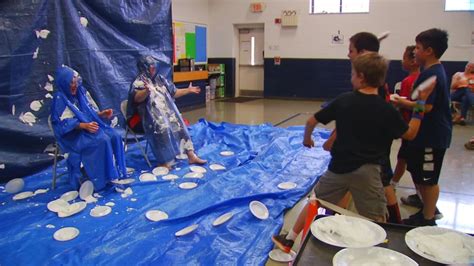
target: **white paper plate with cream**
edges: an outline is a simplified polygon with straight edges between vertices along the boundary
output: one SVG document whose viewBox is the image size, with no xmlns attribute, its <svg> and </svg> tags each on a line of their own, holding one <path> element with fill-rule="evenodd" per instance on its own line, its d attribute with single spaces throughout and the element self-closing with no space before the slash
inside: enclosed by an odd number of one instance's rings
<svg viewBox="0 0 474 266">
<path fill-rule="evenodd" d="M 228 212 L 224 214 L 215 219 L 212 224 L 214 226 L 218 226 L 224 223 L 225 223 L 233 217 L 233 213 L 232 212 Z"/>
<path fill-rule="evenodd" d="M 148 210 L 145 215 L 148 220 L 155 222 L 162 221 L 160 220 L 165 220 L 169 218 L 168 214 L 162 211 L 158 210 Z"/>
<path fill-rule="evenodd" d="M 199 225 L 198 224 L 194 224 L 194 225 L 189 226 L 182 229 L 176 232 L 175 235 L 176 236 L 178 237 L 186 235 L 194 231 L 198 228 Z"/>
<path fill-rule="evenodd" d="M 58 241 L 68 241 L 73 239 L 77 237 L 79 234 L 80 233 L 78 229 L 74 227 L 66 227 L 58 230 L 53 234 L 53 238 Z"/>
<path fill-rule="evenodd" d="M 258 201 L 252 201 L 251 203 L 250 201 L 249 207 L 252 214 L 257 218 L 261 220 L 265 220 L 268 219 L 269 215 L 269 213 L 268 209 L 262 202 Z"/>
<path fill-rule="evenodd" d="M 343 249 L 336 253 L 333 259 L 333 265 L 336 266 L 363 265 L 379 265 L 402 266 L 417 266 L 418 264 L 414 260 L 403 254 L 386 248 L 378 247 L 370 247 L 366 248 L 347 248 Z"/>
<path fill-rule="evenodd" d="M 474 262 L 474 237 L 451 229 L 433 226 L 425 226 L 421 227 L 418 227 L 407 232 L 405 236 L 405 241 L 408 247 L 417 254 L 429 260 L 444 264 L 469 264 Z"/>
<path fill-rule="evenodd" d="M 318 219 L 311 224 L 311 232 L 317 239 L 331 245 L 340 247 L 363 248 L 373 246 L 383 242 L 386 237 L 386 233 L 384 229 L 376 223 L 360 218 L 342 215 L 337 215 L 335 216 L 329 216 Z"/>
</svg>

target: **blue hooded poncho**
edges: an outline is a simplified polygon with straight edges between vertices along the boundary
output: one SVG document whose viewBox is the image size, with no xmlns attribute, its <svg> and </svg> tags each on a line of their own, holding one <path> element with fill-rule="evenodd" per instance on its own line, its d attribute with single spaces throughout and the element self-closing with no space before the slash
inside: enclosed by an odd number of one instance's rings
<svg viewBox="0 0 474 266">
<path fill-rule="evenodd" d="M 102 189 L 111 180 L 126 176 L 125 158 L 122 140 L 120 136 L 107 124 L 99 117 L 91 102 L 77 72 L 68 67 L 63 66 L 57 70 L 55 80 L 56 91 L 53 100 L 51 108 L 51 118 L 54 134 L 63 152 L 70 153 L 67 159 L 68 171 L 71 184 L 78 188 L 81 176 L 80 169 L 81 161 L 85 171 L 93 183 L 96 190 Z M 98 123 L 99 129 L 95 134 L 78 128 L 80 123 L 88 123 L 94 121 Z M 75 95 L 72 95 L 70 85 L 75 74 L 78 79 L 77 91 Z"/>
<path fill-rule="evenodd" d="M 127 112 L 128 118 L 138 112 L 140 116 L 145 135 L 159 164 L 169 163 L 179 154 L 190 150 L 194 150 L 188 130 L 174 101 L 173 97 L 177 90 L 174 84 L 170 82 L 160 75 L 151 75 L 149 70 L 150 66 L 156 66 L 156 60 L 151 56 L 141 56 L 138 60 L 137 65 L 139 72 L 130 89 L 129 94 Z M 145 83 L 150 87 L 150 94 L 142 103 L 134 103 L 136 92 L 145 89 Z"/>
</svg>

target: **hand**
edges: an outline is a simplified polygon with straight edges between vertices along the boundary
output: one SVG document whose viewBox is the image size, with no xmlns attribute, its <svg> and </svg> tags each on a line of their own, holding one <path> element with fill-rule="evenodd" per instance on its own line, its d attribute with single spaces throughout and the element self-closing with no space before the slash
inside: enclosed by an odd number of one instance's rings
<svg viewBox="0 0 474 266">
<path fill-rule="evenodd" d="M 426 100 L 433 91 L 436 85 L 437 81 L 435 80 L 425 89 L 421 91 L 419 91 L 419 94 L 418 99 L 421 100 L 426 101 Z"/>
<path fill-rule="evenodd" d="M 98 122 L 91 122 L 87 123 L 80 123 L 80 128 L 89 132 L 90 133 L 96 133 L 98 131 L 99 127 L 97 123 Z"/>
<path fill-rule="evenodd" d="M 311 138 L 307 139 L 305 138 L 303 142 L 303 145 L 306 147 L 311 148 L 315 146 L 314 143 L 314 142 Z"/>
<path fill-rule="evenodd" d="M 188 87 L 188 89 L 190 93 L 199 94 L 201 90 L 200 87 L 198 87 L 192 86 L 192 82 L 191 81 Z"/>
<path fill-rule="evenodd" d="M 111 109 L 107 109 L 105 110 L 104 110 L 100 112 L 99 111 L 99 116 L 104 118 L 109 119 L 111 118 L 113 114 L 113 110 Z"/>
</svg>

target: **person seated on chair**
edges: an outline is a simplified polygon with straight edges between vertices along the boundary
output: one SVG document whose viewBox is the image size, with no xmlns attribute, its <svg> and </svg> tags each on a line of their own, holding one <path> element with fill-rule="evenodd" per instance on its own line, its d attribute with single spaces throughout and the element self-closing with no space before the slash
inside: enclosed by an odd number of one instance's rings
<svg viewBox="0 0 474 266">
<path fill-rule="evenodd" d="M 464 72 L 458 72 L 453 75 L 451 85 L 451 91 L 452 89 L 451 98 L 452 101 L 456 101 L 461 103 L 461 113 L 454 116 L 453 122 L 461 125 L 465 125 L 465 119 L 469 110 L 469 109 L 474 102 L 474 61 L 472 61 L 467 63 L 466 67 Z"/>
<path fill-rule="evenodd" d="M 200 158 L 196 155 L 188 130 L 173 99 L 192 93 L 197 94 L 201 91 L 199 87 L 193 87 L 191 83 L 187 89 L 177 89 L 175 85 L 162 76 L 157 74 L 157 63 L 156 59 L 149 55 L 139 57 L 137 62 L 138 74 L 131 86 L 129 93 L 127 113 L 127 120 L 132 129 L 139 123 L 142 123 L 145 135 L 158 162 L 159 166 L 170 168 L 176 156 L 185 151 L 190 164 L 205 164 L 207 161 Z"/>
<path fill-rule="evenodd" d="M 68 165 L 69 175 L 71 183 L 78 187 L 80 180 L 80 165 L 82 161 L 85 172 L 93 183 L 96 190 L 102 190 L 110 180 L 126 177 L 125 156 L 121 136 L 104 121 L 110 119 L 112 115 L 112 109 L 107 109 L 99 112 L 97 106 L 88 93 L 82 84 L 81 78 L 77 72 L 66 66 L 62 66 L 57 70 L 55 80 L 56 90 L 51 107 L 51 120 L 54 134 L 63 152 L 70 153 L 68 160 Z"/>
</svg>

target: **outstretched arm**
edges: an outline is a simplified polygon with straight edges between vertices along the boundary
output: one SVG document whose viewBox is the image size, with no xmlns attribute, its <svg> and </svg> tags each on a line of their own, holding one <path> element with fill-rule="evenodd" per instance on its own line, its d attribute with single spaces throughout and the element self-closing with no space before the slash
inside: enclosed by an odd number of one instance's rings
<svg viewBox="0 0 474 266">
<path fill-rule="evenodd" d="M 183 89 L 178 89 L 175 94 L 174 97 L 174 98 L 178 98 L 191 93 L 195 94 L 199 94 L 201 90 L 199 87 L 195 86 L 192 85 L 192 83 L 191 81 L 188 87 L 189 88 Z"/>
<path fill-rule="evenodd" d="M 314 147 L 314 142 L 312 139 L 312 134 L 315 127 L 318 123 L 318 122 L 314 116 L 312 116 L 307 120 L 306 125 L 304 135 L 303 145 L 306 147 L 310 147 L 308 148 Z"/>
</svg>

